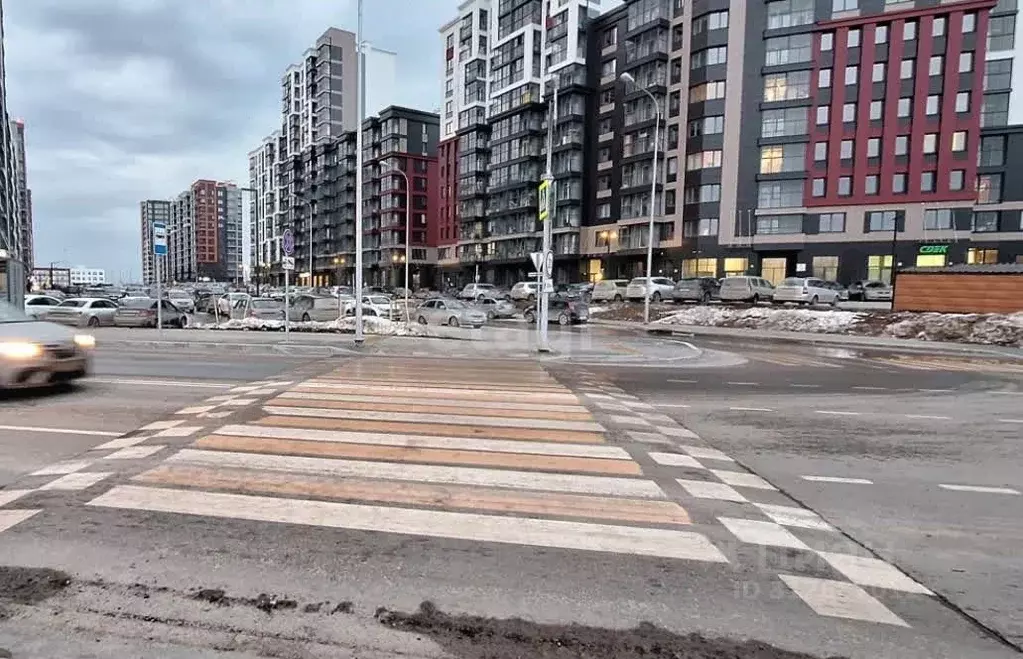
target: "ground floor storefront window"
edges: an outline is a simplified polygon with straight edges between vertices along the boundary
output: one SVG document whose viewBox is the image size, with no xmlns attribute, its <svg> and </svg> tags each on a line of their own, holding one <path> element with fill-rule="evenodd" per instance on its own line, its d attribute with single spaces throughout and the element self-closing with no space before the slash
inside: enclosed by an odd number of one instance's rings
<svg viewBox="0 0 1023 659">
<path fill-rule="evenodd" d="M 725 276 L 738 276 L 747 274 L 748 264 L 748 258 L 731 257 L 724 259 L 724 272 Z"/>
<path fill-rule="evenodd" d="M 694 258 L 684 260 L 682 266 L 682 277 L 717 277 L 717 258 Z"/>
<path fill-rule="evenodd" d="M 868 257 L 868 280 L 878 280 L 886 283 L 890 283 L 893 263 L 892 255 L 873 255 Z"/>
<path fill-rule="evenodd" d="M 813 276 L 826 281 L 837 281 L 839 265 L 839 256 L 814 256 L 812 264 L 812 270 Z"/>
<path fill-rule="evenodd" d="M 993 248 L 970 248 L 967 252 L 967 264 L 998 264 L 998 250 Z"/>
</svg>

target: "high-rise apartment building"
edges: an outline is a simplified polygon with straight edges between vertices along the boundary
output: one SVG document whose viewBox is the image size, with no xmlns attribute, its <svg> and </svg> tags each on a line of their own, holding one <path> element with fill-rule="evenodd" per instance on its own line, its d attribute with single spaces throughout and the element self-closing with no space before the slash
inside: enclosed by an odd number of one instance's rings
<svg viewBox="0 0 1023 659">
<path fill-rule="evenodd" d="M 10 124 L 16 169 L 16 185 L 20 235 L 20 257 L 24 264 L 26 271 L 31 271 L 34 266 L 34 243 L 31 190 L 28 188 L 25 140 L 25 126 L 23 121 L 19 119 L 13 119 Z"/>
<path fill-rule="evenodd" d="M 241 191 L 234 183 L 209 180 L 198 180 L 169 203 L 167 272 L 161 274 L 166 281 L 179 282 L 208 280 L 240 283 L 244 277 L 243 267 Z"/>
<path fill-rule="evenodd" d="M 22 231 L 22 219 L 20 210 L 18 185 L 19 175 L 18 162 L 7 105 L 3 23 L 3 9 L 0 3 L 0 249 L 4 249 L 12 257 L 19 260 L 23 258 Z"/>
<path fill-rule="evenodd" d="M 169 226 L 171 210 L 171 202 L 166 200 L 145 200 L 140 203 L 140 233 L 142 282 L 147 285 L 154 284 L 157 280 L 156 275 L 155 256 L 153 252 L 153 222 L 161 222 Z M 167 263 L 166 256 L 162 258 L 161 267 L 166 271 Z"/>
</svg>

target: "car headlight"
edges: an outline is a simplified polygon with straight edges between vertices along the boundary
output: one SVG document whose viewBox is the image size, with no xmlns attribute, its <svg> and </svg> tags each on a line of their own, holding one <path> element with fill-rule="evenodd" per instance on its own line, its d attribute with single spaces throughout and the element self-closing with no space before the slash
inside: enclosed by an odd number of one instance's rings
<svg viewBox="0 0 1023 659">
<path fill-rule="evenodd" d="M 27 342 L 0 342 L 0 356 L 6 357 L 10 359 L 31 359 L 42 355 L 42 347 L 38 344 Z"/>
<path fill-rule="evenodd" d="M 95 347 L 96 343 L 94 336 L 90 335 L 74 335 L 74 341 L 77 346 L 82 348 L 90 349 Z"/>
</svg>

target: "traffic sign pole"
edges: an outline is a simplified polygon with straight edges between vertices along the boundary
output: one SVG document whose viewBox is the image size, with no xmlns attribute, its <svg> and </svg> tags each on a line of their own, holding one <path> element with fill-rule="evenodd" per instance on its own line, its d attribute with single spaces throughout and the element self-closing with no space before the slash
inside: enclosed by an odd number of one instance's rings
<svg viewBox="0 0 1023 659">
<path fill-rule="evenodd" d="M 294 257 L 293 257 L 295 245 L 294 236 L 291 229 L 285 229 L 282 235 L 282 249 L 284 253 L 284 257 L 282 260 L 282 268 L 284 271 L 285 295 L 284 306 L 284 328 L 286 336 L 290 333 L 290 271 L 294 269 Z"/>
<path fill-rule="evenodd" d="M 552 273 L 548 269 L 548 259 L 552 260 L 552 224 L 554 220 L 555 206 L 553 202 L 554 182 L 552 167 L 554 126 L 556 122 L 558 99 L 557 78 L 552 78 L 554 85 L 552 101 L 548 108 L 548 126 L 546 164 L 545 174 L 539 188 L 538 200 L 539 218 L 542 224 L 542 252 L 544 256 L 543 267 L 540 271 L 541 289 L 537 297 L 539 308 L 539 330 L 538 352 L 550 352 L 548 332 L 549 312 L 549 296 L 552 289 Z"/>
<path fill-rule="evenodd" d="M 161 257 L 167 255 L 168 251 L 167 238 L 168 234 L 166 224 L 162 222 L 154 222 L 152 229 L 152 238 L 154 259 L 155 265 L 157 308 L 157 329 L 162 334 L 162 275 L 160 265 Z"/>
</svg>

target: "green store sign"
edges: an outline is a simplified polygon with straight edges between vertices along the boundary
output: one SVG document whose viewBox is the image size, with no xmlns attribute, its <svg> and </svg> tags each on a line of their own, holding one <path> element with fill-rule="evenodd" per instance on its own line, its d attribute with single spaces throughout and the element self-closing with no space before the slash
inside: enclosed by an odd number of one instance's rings
<svg viewBox="0 0 1023 659">
<path fill-rule="evenodd" d="M 923 255 L 947 255 L 950 247 L 951 246 L 946 244 L 944 245 L 923 245 L 919 246 L 918 254 Z"/>
</svg>

